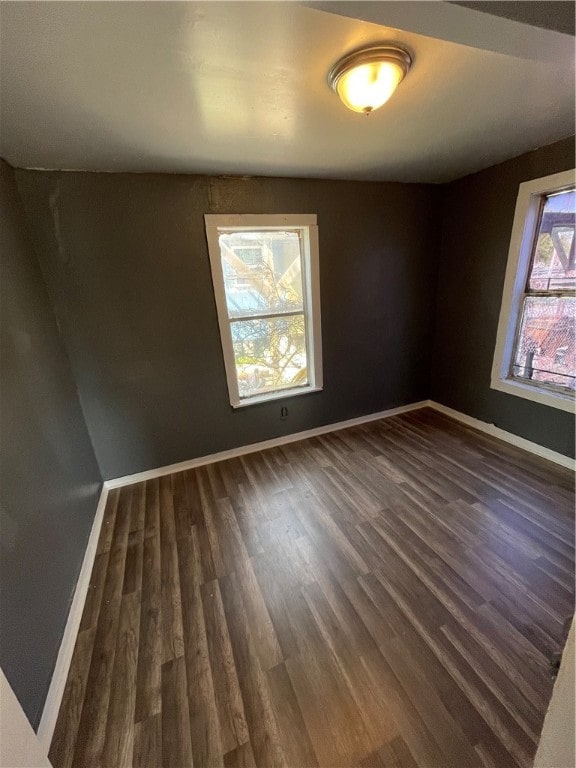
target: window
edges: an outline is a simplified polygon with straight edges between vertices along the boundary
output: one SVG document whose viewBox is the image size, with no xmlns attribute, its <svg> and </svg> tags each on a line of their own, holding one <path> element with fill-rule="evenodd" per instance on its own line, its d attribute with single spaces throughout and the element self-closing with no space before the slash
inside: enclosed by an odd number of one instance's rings
<svg viewBox="0 0 576 768">
<path fill-rule="evenodd" d="M 322 389 L 318 247 L 316 215 L 218 215 L 206 214 L 205 218 L 207 237 L 230 400 L 233 408 Z"/>
<path fill-rule="evenodd" d="M 573 411 L 576 386 L 576 310 L 575 215 L 576 195 L 574 170 L 521 184 L 515 212 L 492 375 L 492 388 L 569 411 Z"/>
</svg>

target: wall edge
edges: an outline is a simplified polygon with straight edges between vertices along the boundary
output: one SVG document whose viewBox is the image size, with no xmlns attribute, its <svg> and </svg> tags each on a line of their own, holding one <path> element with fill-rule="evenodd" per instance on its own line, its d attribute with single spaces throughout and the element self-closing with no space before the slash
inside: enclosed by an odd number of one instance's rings
<svg viewBox="0 0 576 768">
<path fill-rule="evenodd" d="M 66 684 L 87 595 L 98 545 L 108 493 L 108 488 L 103 484 L 79 575 L 77 582 L 48 692 L 43 709 L 37 733 L 38 740 L 47 753 L 49 751 Z"/>
</svg>

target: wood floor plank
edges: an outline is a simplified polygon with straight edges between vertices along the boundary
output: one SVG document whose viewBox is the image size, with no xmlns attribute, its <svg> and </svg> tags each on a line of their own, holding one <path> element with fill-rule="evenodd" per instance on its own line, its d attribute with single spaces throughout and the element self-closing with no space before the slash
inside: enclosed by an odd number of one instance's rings
<svg viewBox="0 0 576 768">
<path fill-rule="evenodd" d="M 443 705 L 465 734 L 472 745 L 482 742 L 486 753 L 491 755 L 503 766 L 516 765 L 515 761 L 503 747 L 491 728 L 464 693 L 448 669 L 439 660 L 418 632 L 397 609 L 393 601 L 383 602 L 380 591 L 379 602 L 396 629 L 396 638 L 401 638 L 395 645 L 401 644 L 402 650 L 399 661 L 418 659 L 418 665 L 412 664 L 415 674 L 420 674 L 439 697 Z M 390 638 L 382 638 L 377 634 L 372 636 L 378 644 L 384 657 L 390 659 Z M 391 658 L 391 664 L 395 669 L 395 661 Z"/>
<path fill-rule="evenodd" d="M 130 533 L 128 537 L 123 588 L 123 594 L 128 594 L 141 590 L 142 580 L 144 542 L 144 530 L 143 527 Z"/>
<path fill-rule="evenodd" d="M 160 522 L 161 566 L 161 615 L 162 637 L 162 663 L 184 656 L 184 645 L 179 572 L 173 497 L 172 492 L 172 476 L 165 476 L 160 479 L 160 505 L 161 509 Z"/>
<path fill-rule="evenodd" d="M 73 764 L 88 768 L 99 765 L 105 738 L 118 629 L 128 534 L 130 523 L 131 487 L 121 488 L 118 498 L 114 530 L 110 545 L 110 555 L 102 601 L 96 632 L 86 688 L 90 695 L 85 695 L 78 731 Z"/>
<path fill-rule="evenodd" d="M 132 486 L 132 499 L 130 515 L 131 516 L 129 533 L 143 530 L 145 525 L 146 501 L 146 482 L 141 482 Z"/>
<path fill-rule="evenodd" d="M 203 519 L 201 499 L 197 479 L 197 474 L 195 470 L 191 470 L 181 473 L 186 487 L 186 496 L 188 505 L 190 522 L 192 526 L 198 526 Z"/>
<path fill-rule="evenodd" d="M 566 642 L 565 623 L 574 608 L 574 477 L 567 471 L 425 408 L 404 414 L 112 490 L 108 499 L 83 616 L 50 752 L 54 768 L 160 768 L 242 768 L 531 768 L 552 687 L 548 661 Z"/>
<path fill-rule="evenodd" d="M 246 743 L 225 754 L 224 757 L 224 764 L 225 768 L 257 768 L 252 748 L 250 743 Z"/>
<path fill-rule="evenodd" d="M 202 467 L 197 470 L 198 485 L 203 513 L 203 521 L 214 570 L 214 576 L 221 579 L 226 573 L 226 568 L 216 525 L 216 501 L 212 489 L 207 469 Z"/>
<path fill-rule="evenodd" d="M 450 645 L 442 633 L 431 632 L 420 620 L 416 612 L 410 607 L 396 593 L 393 598 L 379 579 L 370 575 L 362 580 L 363 586 L 380 610 L 391 618 L 399 636 L 404 636 L 406 620 L 410 623 L 460 688 L 477 711 L 496 735 L 505 749 L 517 759 L 519 765 L 527 766 L 535 749 L 534 742 L 514 717 L 503 704 L 500 690 L 492 688 L 478 673 L 474 659 L 471 663 L 458 653 L 457 649 Z"/>
<path fill-rule="evenodd" d="M 201 592 L 201 573 L 199 543 L 194 525 L 190 539 L 179 539 L 178 543 L 183 622 L 187 629 L 184 639 L 185 664 L 188 690 L 190 729 L 194 764 L 210 767 L 221 765 L 223 755 L 222 740 L 215 691 L 215 685 L 210 662 L 210 654 L 207 636 Z"/>
<path fill-rule="evenodd" d="M 219 722 L 223 750 L 227 753 L 249 741 L 248 729 L 227 625 L 218 580 L 202 585 L 201 590 L 203 611 L 205 623 L 207 643 Z"/>
<path fill-rule="evenodd" d="M 274 633 L 277 637 L 282 658 L 287 658 L 299 652 L 297 634 L 295 630 L 293 606 L 295 597 L 289 593 L 287 588 L 289 584 L 298 590 L 298 585 L 293 577 L 290 569 L 285 561 L 279 560 L 273 552 L 253 559 L 252 564 L 260 590 L 267 608 L 272 624 Z M 269 669 L 275 667 L 268 665 Z"/>
<path fill-rule="evenodd" d="M 294 692 L 285 664 L 281 663 L 266 673 L 271 699 L 279 732 L 279 736 L 286 761 L 288 766 L 304 766 L 311 768 L 318 766 L 318 761 L 311 742 L 302 713 Z"/>
<path fill-rule="evenodd" d="M 106 733 L 102 756 L 102 765 L 113 765 L 119 768 L 131 768 L 133 758 L 134 736 L 134 718 L 136 691 L 136 680 L 141 601 L 139 592 L 132 591 L 122 597 L 118 630 L 117 642 L 114 661 L 113 683 L 108 710 Z"/>
<path fill-rule="evenodd" d="M 160 511 L 159 488 L 159 478 L 154 478 L 146 481 L 145 502 L 145 538 L 152 536 L 159 535 L 160 531 Z"/>
<path fill-rule="evenodd" d="M 97 623 L 100 610 L 108 566 L 109 556 L 109 551 L 105 551 L 100 554 L 96 555 L 90 581 L 86 600 L 80 626 L 80 632 L 95 627 Z"/>
<path fill-rule="evenodd" d="M 84 700 L 96 629 L 92 628 L 79 632 L 61 704 L 61 715 L 57 721 L 49 753 L 49 758 L 53 765 L 63 768 L 72 768 L 79 724 Z"/>
<path fill-rule="evenodd" d="M 381 747 L 374 753 L 363 760 L 361 764 L 361 768 L 419 768 L 411 753 L 405 741 L 401 737 L 397 737 L 392 740 Z"/>
<path fill-rule="evenodd" d="M 162 768 L 180 768 L 193 765 L 189 710 L 186 675 L 186 666 L 183 656 L 169 660 L 162 665 Z"/>
<path fill-rule="evenodd" d="M 403 738 L 407 743 L 411 752 L 415 757 L 419 765 L 442 766 L 446 765 L 446 758 L 436 741 L 426 722 L 421 717 L 410 698 L 394 674 L 393 670 L 386 661 L 372 655 L 366 658 L 362 657 L 361 662 L 365 666 L 368 678 L 376 690 L 385 690 L 387 694 L 387 703 L 400 730 Z"/>
<path fill-rule="evenodd" d="M 366 671 L 359 660 L 370 656 L 379 657 L 378 649 L 368 632 L 354 644 L 349 641 L 349 626 L 341 621 L 329 604 L 319 585 L 311 585 L 304 589 L 305 597 L 317 627 L 328 650 L 356 705 L 363 725 L 362 734 L 362 753 L 373 751 L 383 740 L 389 740 L 398 734 L 398 727 L 382 696 L 376 695 L 366 676 Z"/>
<path fill-rule="evenodd" d="M 133 768 L 157 768 L 162 765 L 162 719 L 161 712 L 150 717 L 135 724 L 134 729 Z"/>
<path fill-rule="evenodd" d="M 97 548 L 97 555 L 104 553 L 109 551 L 113 537 L 116 519 L 116 513 L 121 489 L 112 489 L 108 494 L 105 507 L 99 540 Z"/>
<path fill-rule="evenodd" d="M 398 637 L 385 645 L 384 655 L 404 689 L 427 726 L 431 731 L 445 758 L 446 765 L 461 766 L 480 766 L 480 761 L 465 733 L 452 714 L 444 705 L 438 692 L 427 682 L 426 677 L 420 670 L 419 665 L 414 665 L 404 652 L 403 643 Z"/>
<path fill-rule="evenodd" d="M 222 478 L 226 489 L 226 493 L 232 507 L 243 538 L 246 549 L 250 556 L 261 554 L 263 550 L 260 541 L 260 535 L 257 517 L 252 504 L 246 499 L 244 489 L 248 480 L 240 462 L 237 458 L 222 463 Z"/>
<path fill-rule="evenodd" d="M 190 501 L 188 495 L 188 486 L 185 472 L 178 472 L 172 476 L 173 505 L 174 511 L 175 534 L 176 538 L 186 537 L 190 535 L 191 528 L 193 524 L 193 519 Z"/>
<path fill-rule="evenodd" d="M 260 666 L 251 635 L 251 627 L 243 605 L 241 593 L 233 579 L 228 577 L 221 582 L 222 599 L 227 618 L 234 658 L 244 705 L 249 734 L 256 765 L 271 768 L 287 768 L 284 752 L 281 745 L 278 728 L 265 675 Z"/>
<path fill-rule="evenodd" d="M 139 640 L 136 686 L 135 722 L 145 720 L 161 712 L 161 676 L 162 654 L 161 609 L 161 551 L 159 529 L 157 534 L 146 537 L 143 544 L 143 559 Z M 146 529 L 156 530 L 157 502 L 153 504 L 151 495 L 146 497 L 151 501 L 146 510 Z M 152 523 L 148 529 L 148 521 L 151 516 Z"/>
<path fill-rule="evenodd" d="M 354 765 L 363 751 L 370 751 L 372 743 L 357 703 L 353 696 L 341 666 L 326 645 L 317 627 L 313 616 L 310 612 L 306 627 L 302 619 L 300 629 L 301 633 L 306 635 L 306 645 L 301 653 L 286 660 L 286 666 L 316 754 L 320 765 L 330 766 Z"/>
</svg>

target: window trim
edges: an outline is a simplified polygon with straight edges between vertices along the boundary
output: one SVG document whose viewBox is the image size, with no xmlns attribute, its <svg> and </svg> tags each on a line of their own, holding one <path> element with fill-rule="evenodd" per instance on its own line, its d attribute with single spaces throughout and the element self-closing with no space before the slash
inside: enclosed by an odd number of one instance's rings
<svg viewBox="0 0 576 768">
<path fill-rule="evenodd" d="M 521 319 L 522 299 L 524 294 L 531 262 L 534 240 L 537 234 L 542 196 L 574 187 L 576 180 L 576 173 L 573 169 L 522 183 L 519 188 L 512 229 L 491 377 L 491 388 L 503 392 L 569 412 L 574 412 L 575 401 L 572 395 L 512 378 L 510 372 L 517 332 Z"/>
<path fill-rule="evenodd" d="M 319 270 L 319 257 L 317 215 L 310 214 L 205 214 L 205 226 L 224 362 L 228 389 L 231 406 L 235 409 L 319 391 L 323 389 Z M 240 398 L 228 311 L 218 235 L 221 229 L 248 230 L 281 230 L 286 228 L 302 230 L 303 235 L 301 239 L 303 250 L 302 257 L 304 269 L 304 312 L 306 327 L 306 342 L 307 354 L 312 363 L 308 367 L 309 384 L 305 386 L 279 390 L 247 398 Z"/>
</svg>

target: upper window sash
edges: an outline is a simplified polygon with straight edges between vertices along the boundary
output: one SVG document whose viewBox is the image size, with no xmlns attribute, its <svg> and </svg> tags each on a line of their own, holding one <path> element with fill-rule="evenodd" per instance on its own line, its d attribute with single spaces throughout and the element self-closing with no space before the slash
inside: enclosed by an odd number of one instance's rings
<svg viewBox="0 0 576 768">
<path fill-rule="evenodd" d="M 571 170 L 520 184 L 511 236 L 491 378 L 491 388 L 570 412 L 574 412 L 574 394 L 564 390 L 555 390 L 530 381 L 512 376 L 512 365 L 525 297 L 534 294 L 529 289 L 529 278 L 537 237 L 544 197 L 553 193 L 569 190 L 576 185 L 576 172 Z M 555 292 L 546 295 L 559 295 Z"/>
</svg>

